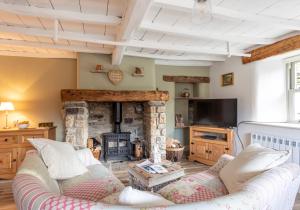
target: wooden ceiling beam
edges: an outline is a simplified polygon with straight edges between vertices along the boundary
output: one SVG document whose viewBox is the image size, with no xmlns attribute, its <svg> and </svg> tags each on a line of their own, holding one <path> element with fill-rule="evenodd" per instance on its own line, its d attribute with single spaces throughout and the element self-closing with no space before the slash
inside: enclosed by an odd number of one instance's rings
<svg viewBox="0 0 300 210">
<path fill-rule="evenodd" d="M 177 51 L 184 52 L 193 53 L 206 54 L 219 55 L 223 55 L 228 56 L 228 52 L 227 48 L 215 48 L 213 49 L 205 47 L 195 46 L 186 45 L 172 44 L 160 42 L 133 40 L 131 41 L 130 41 L 126 44 L 127 46 L 141 48 L 156 49 L 168 51 L 172 51 L 179 52 Z M 237 49 L 231 49 L 231 56 L 244 56 L 246 57 L 251 55 L 249 54 L 245 53 L 241 50 Z"/>
<path fill-rule="evenodd" d="M 87 42 L 99 43 L 99 40 L 108 42 L 112 41 L 113 42 L 115 38 L 114 36 L 110 36 L 106 35 L 106 36 L 101 35 L 87 34 L 75 32 L 62 31 L 58 31 L 56 37 L 57 35 L 57 39 L 62 39 Z M 50 38 L 54 38 L 54 35 L 55 31 L 53 30 L 46 30 L 38 28 L 23 27 L 17 26 L 0 25 L 0 32 L 4 32 L 13 33 L 23 34 L 33 36 L 38 36 Z"/>
<path fill-rule="evenodd" d="M 191 55 L 193 56 L 187 55 L 178 56 L 176 55 L 164 55 L 147 53 L 130 51 L 125 51 L 124 55 L 130 56 L 139 57 L 149 58 L 166 60 L 173 61 L 214 61 L 224 61 L 226 60 L 224 56 L 210 55 Z M 207 62 L 206 64 L 211 64 L 211 62 Z"/>
<path fill-rule="evenodd" d="M 23 50 L 17 51 L 19 50 L 0 50 L 0 55 L 5 56 L 11 56 L 24 57 L 43 58 L 65 58 L 76 59 L 77 57 L 76 53 L 74 52 L 64 52 L 60 51 L 56 52 L 27 52 Z"/>
<path fill-rule="evenodd" d="M 130 47 L 153 49 L 178 52 L 179 51 L 184 52 L 204 54 L 219 55 L 223 55 L 228 56 L 228 51 L 224 48 L 218 48 L 212 49 L 205 47 L 194 46 L 190 46 L 175 44 L 171 44 L 159 42 L 153 42 L 136 40 L 126 41 L 113 41 L 113 36 L 105 36 L 99 35 L 78 33 L 76 32 L 59 31 L 57 35 L 58 39 L 72 40 L 76 41 L 87 42 L 98 44 L 102 44 L 115 46 Z M 54 31 L 41 29 L 37 28 L 33 28 L 14 26 L 10 26 L 0 25 L 0 31 L 5 32 L 23 34 L 34 36 L 40 36 L 44 37 L 53 38 Z M 231 56 L 250 56 L 250 54 L 245 54 L 242 50 L 236 49 L 231 49 Z"/>
<path fill-rule="evenodd" d="M 152 3 L 152 0 L 129 0 L 128 4 L 124 19 L 123 19 L 122 23 L 119 28 L 117 36 L 117 41 L 127 41 L 131 38 L 133 33 L 140 25 L 143 19 L 150 7 Z M 123 57 L 126 47 L 124 46 L 116 46 L 113 52 L 112 57 L 112 64 L 115 65 L 120 65 L 122 61 Z"/>
<path fill-rule="evenodd" d="M 15 4 L 1 3 L 0 4 L 0 11 L 8 12 L 14 14 L 28 16 L 45 18 L 50 19 L 56 19 L 69 21 L 83 23 L 99 24 L 112 25 L 117 25 L 121 23 L 121 18 L 116 16 L 105 15 L 97 14 L 92 14 L 77 12 L 63 10 L 43 8 L 39 7 L 31 6 L 27 6 Z"/>
<path fill-rule="evenodd" d="M 261 45 L 270 44 L 276 41 L 272 39 L 263 38 L 251 37 L 245 36 L 220 34 L 203 32 L 204 31 L 196 31 L 181 27 L 158 24 L 149 22 L 143 22 L 140 27 L 145 30 L 163 33 L 165 34 L 179 36 L 187 38 L 194 38 L 203 39 L 214 40 L 238 43 L 255 44 L 259 44 Z"/>
<path fill-rule="evenodd" d="M 300 21 L 298 20 L 292 20 L 281 18 L 268 16 L 264 15 L 248 13 L 243 11 L 244 12 L 241 12 L 234 10 L 229 9 L 218 6 L 213 5 L 212 10 L 212 14 L 216 17 L 228 19 L 228 18 L 254 22 L 258 24 L 265 24 L 284 29 L 300 31 Z M 154 0 L 154 3 L 159 6 L 164 7 L 175 10 L 177 10 L 190 13 L 193 8 L 193 0 Z"/>
<path fill-rule="evenodd" d="M 17 40 L 5 39 L 0 39 L 0 44 L 3 45 L 23 46 L 30 47 L 42 48 L 49 49 L 55 49 L 68 51 L 75 52 L 95 53 L 107 54 L 111 54 L 113 50 L 108 48 L 94 49 L 86 47 L 75 46 L 69 45 L 63 45 L 44 43 L 28 41 Z"/>
<path fill-rule="evenodd" d="M 295 50 L 299 50 L 300 48 L 300 35 L 295 35 L 297 36 L 290 37 L 270 45 L 264 46 L 253 50 L 249 52 L 251 55 L 251 57 L 243 57 L 241 61 L 245 64 L 264 59 L 273 56 L 275 56 L 290 52 Z"/>
<path fill-rule="evenodd" d="M 159 65 L 176 66 L 188 66 L 203 67 L 207 67 L 212 66 L 213 63 L 208 61 L 196 60 L 165 60 L 157 59 L 159 60 L 155 60 L 155 65 Z"/>
</svg>

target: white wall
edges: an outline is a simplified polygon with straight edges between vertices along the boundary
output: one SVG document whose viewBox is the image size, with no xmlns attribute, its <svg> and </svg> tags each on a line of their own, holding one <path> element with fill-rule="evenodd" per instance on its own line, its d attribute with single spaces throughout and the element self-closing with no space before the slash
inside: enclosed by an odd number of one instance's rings
<svg viewBox="0 0 300 210">
<path fill-rule="evenodd" d="M 211 67 L 210 72 L 211 83 L 210 84 L 210 98 L 238 98 L 238 121 L 282 122 L 287 120 L 287 106 L 286 83 L 286 72 L 285 65 L 282 59 L 269 59 L 244 65 L 239 57 L 233 57 L 224 62 L 216 63 Z M 266 130 L 267 132 L 279 134 L 277 131 L 280 130 L 280 134 L 284 136 L 287 136 L 292 133 L 294 137 L 300 136 L 300 131 L 293 129 L 288 129 L 262 125 L 245 124 L 240 126 L 240 136 L 245 144 L 249 143 L 250 139 L 250 132 L 255 131 L 261 132 L 261 131 Z M 234 86 L 221 87 L 221 74 L 234 72 Z M 236 150 L 240 152 L 240 144 L 236 141 Z"/>
<path fill-rule="evenodd" d="M 287 86 L 286 82 L 287 80 L 286 75 L 286 70 L 284 61 L 280 59 L 281 60 L 266 60 L 254 63 L 255 66 L 253 74 L 254 74 L 253 79 L 254 81 L 252 85 L 251 89 L 253 89 L 253 97 L 254 101 L 253 112 L 254 116 L 252 117 L 257 121 L 263 121 L 278 122 L 287 120 Z"/>
<path fill-rule="evenodd" d="M 248 120 L 252 120 L 253 112 L 254 101 L 252 92 L 253 74 L 252 74 L 254 66 L 253 64 L 246 65 L 242 65 L 240 58 L 231 58 L 227 60 L 228 61 L 215 63 L 210 70 L 210 77 L 211 81 L 209 91 L 210 89 L 210 98 L 238 98 L 238 121 Z M 221 84 L 221 75 L 227 73 L 231 72 L 235 73 L 234 74 L 234 85 L 222 87 Z"/>
</svg>

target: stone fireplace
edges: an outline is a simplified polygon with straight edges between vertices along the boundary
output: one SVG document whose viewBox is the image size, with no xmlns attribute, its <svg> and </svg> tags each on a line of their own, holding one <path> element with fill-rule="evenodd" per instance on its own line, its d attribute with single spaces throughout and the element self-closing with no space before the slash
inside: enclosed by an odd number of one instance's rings
<svg viewBox="0 0 300 210">
<path fill-rule="evenodd" d="M 116 102 L 122 103 L 122 120 L 120 127 L 121 132 L 130 132 L 130 141 L 138 140 L 144 140 L 147 157 L 151 157 L 153 149 L 158 144 L 160 156 L 165 159 L 166 151 L 166 109 L 165 104 L 169 97 L 167 91 L 117 91 L 95 90 L 62 90 L 63 112 L 65 123 L 65 140 L 76 146 L 82 146 L 86 147 L 88 138 L 96 138 L 103 146 L 103 137 L 105 133 L 115 132 L 115 124 L 113 114 L 113 107 Z"/>
</svg>

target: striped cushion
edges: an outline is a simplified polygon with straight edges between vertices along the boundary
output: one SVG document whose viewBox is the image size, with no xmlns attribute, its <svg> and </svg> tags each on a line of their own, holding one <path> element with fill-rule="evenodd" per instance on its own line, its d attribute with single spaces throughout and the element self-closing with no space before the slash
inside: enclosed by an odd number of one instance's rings
<svg viewBox="0 0 300 210">
<path fill-rule="evenodd" d="M 84 200 L 75 199 L 70 197 L 62 196 L 55 196 L 57 197 L 52 197 L 47 200 L 44 202 L 43 203 L 41 207 L 41 210 L 48 210 L 52 209 L 59 210 L 91 210 L 92 207 L 97 205 L 93 202 Z"/>
<path fill-rule="evenodd" d="M 13 185 L 13 191 L 14 197 L 18 210 L 35 210 L 39 209 L 44 210 L 58 210 L 56 209 L 63 210 L 90 210 L 97 205 L 91 201 L 86 201 L 68 197 L 64 196 L 60 196 L 54 193 L 49 193 L 44 187 L 41 181 L 37 178 L 33 176 L 24 174 L 16 175 Z"/>
</svg>

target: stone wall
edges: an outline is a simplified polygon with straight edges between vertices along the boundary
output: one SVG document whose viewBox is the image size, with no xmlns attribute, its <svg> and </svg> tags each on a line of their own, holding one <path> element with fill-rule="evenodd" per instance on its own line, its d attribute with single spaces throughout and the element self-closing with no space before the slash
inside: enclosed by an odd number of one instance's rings
<svg viewBox="0 0 300 210">
<path fill-rule="evenodd" d="M 88 105 L 89 114 L 88 121 L 88 137 L 97 139 L 101 144 L 102 140 L 102 134 L 104 133 L 113 132 L 114 127 L 114 123 L 112 119 L 113 117 L 112 103 L 96 102 L 89 102 Z M 121 132 L 131 132 L 131 142 L 137 138 L 144 140 L 143 126 L 144 122 L 143 105 L 142 103 L 129 102 L 127 103 L 122 103 L 122 118 L 123 120 L 121 124 Z M 140 107 L 142 110 L 141 112 L 139 111 Z"/>
<path fill-rule="evenodd" d="M 75 146 L 82 146 L 86 147 L 87 143 L 88 135 L 88 107 L 86 102 L 80 101 L 78 102 L 65 102 L 63 105 L 63 114 L 65 121 L 65 140 Z"/>
<path fill-rule="evenodd" d="M 88 105 L 89 110 L 88 125 L 89 126 L 88 133 L 89 138 L 95 138 L 98 142 L 102 143 L 102 134 L 105 133 L 111 132 L 113 131 L 113 127 L 112 114 L 113 114 L 112 109 L 112 103 L 91 102 L 89 102 Z"/>
<path fill-rule="evenodd" d="M 135 140 L 137 138 L 141 140 L 145 140 L 144 133 L 144 114 L 143 112 L 144 108 L 143 103 L 140 103 L 131 102 L 127 103 L 122 103 L 122 115 L 123 121 L 121 125 L 121 131 L 124 132 L 130 132 L 131 134 L 131 141 Z"/>
<path fill-rule="evenodd" d="M 137 138 L 141 140 L 145 140 L 147 157 L 152 157 L 152 151 L 154 151 L 154 145 L 158 145 L 159 150 L 157 151 L 162 158 L 164 159 L 166 155 L 166 109 L 165 102 L 161 101 L 152 101 L 144 103 L 130 102 L 122 103 L 122 116 L 123 120 L 121 124 L 121 130 L 124 132 L 131 132 L 131 142 Z M 95 138 L 102 144 L 102 133 L 113 132 L 114 127 L 112 103 L 96 102 L 91 102 L 87 103 L 82 101 L 79 102 L 65 102 L 63 110 L 65 122 L 65 128 L 66 141 L 74 145 L 86 147 L 88 137 L 89 138 Z"/>
<path fill-rule="evenodd" d="M 159 151 L 158 151 L 163 159 L 165 159 L 166 155 L 166 109 L 165 102 L 159 101 L 152 101 L 144 103 L 144 124 L 145 132 L 146 150 L 148 157 L 152 158 L 153 156 L 152 151 L 154 151 L 154 145 L 158 145 L 159 149 Z"/>
</svg>

